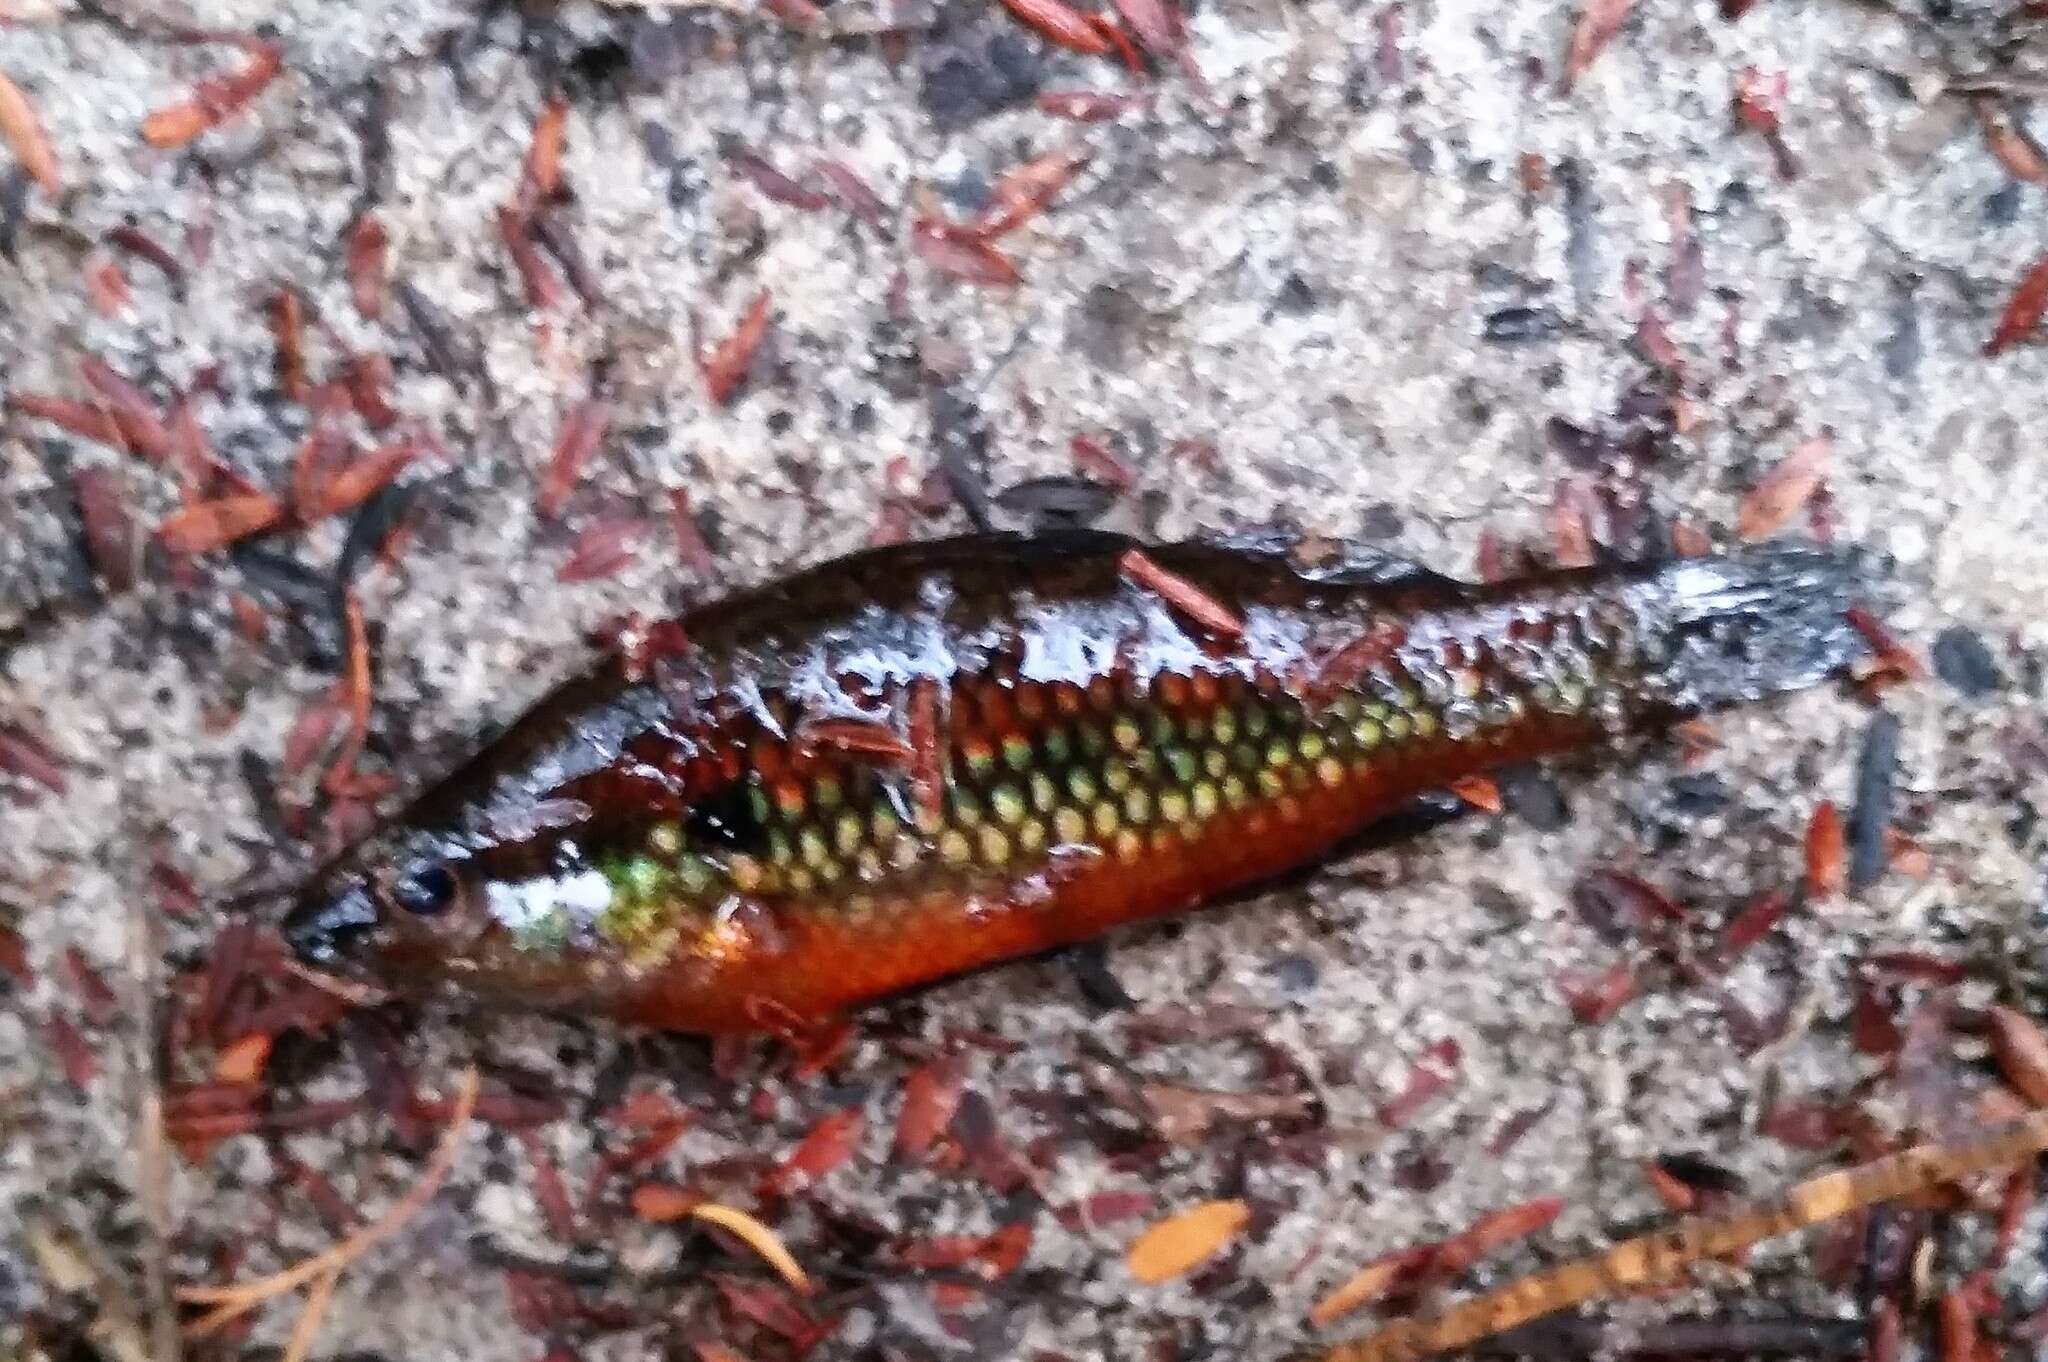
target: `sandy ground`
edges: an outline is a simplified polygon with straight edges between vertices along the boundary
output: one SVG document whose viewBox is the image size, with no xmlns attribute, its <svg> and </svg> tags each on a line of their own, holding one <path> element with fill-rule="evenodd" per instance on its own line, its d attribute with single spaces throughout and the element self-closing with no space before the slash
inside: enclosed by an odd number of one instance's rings
<svg viewBox="0 0 2048 1362">
<path fill-rule="evenodd" d="M 242 56 L 221 45 L 176 45 L 108 17 L 0 27 L 0 67 L 33 99 L 59 150 L 66 192 L 0 205 L 0 392 L 82 396 L 79 358 L 102 358 L 163 401 L 219 365 L 221 391 L 198 410 L 212 444 L 260 485 L 281 486 L 306 426 L 278 391 L 267 309 L 288 282 L 334 332 L 310 343 L 316 377 L 341 348 L 389 353 L 396 404 L 447 448 L 397 566 L 362 579 L 379 662 L 369 770 L 424 779 L 586 657 L 583 639 L 621 610 L 660 610 L 862 544 L 937 463 L 934 424 L 961 402 L 984 441 L 989 486 L 1073 470 L 1068 440 L 1105 440 L 1137 473 L 1110 521 L 1165 538 L 1274 520 L 1469 571 L 1482 530 L 1539 542 L 1560 476 L 1588 476 L 1548 432 L 1553 419 L 1610 428 L 1626 394 L 1673 371 L 1687 429 L 1635 484 L 1718 539 L 1759 475 L 1806 438 L 1833 440 L 1830 515 L 1894 564 L 1890 620 L 1924 650 L 1946 628 L 1981 641 L 1998 683 L 1983 694 L 1936 679 L 1885 694 L 1903 725 L 1895 820 L 1928 853 L 1925 875 L 1802 906 L 1734 971 L 1729 991 L 1760 1017 L 1792 1009 L 1788 1038 L 1757 1049 L 1711 988 L 1662 983 L 1596 1027 L 1566 1007 L 1563 982 L 1599 973 L 1617 957 L 1568 902 L 1590 867 L 1638 869 L 1689 904 L 1706 931 L 1760 891 L 1797 882 L 1806 819 L 1821 798 L 1854 802 L 1870 709 L 1848 693 L 1815 693 L 1719 724 L 1719 745 L 1690 765 L 1658 749 L 1558 776 L 1513 803 L 1397 851 L 1185 924 L 1112 942 L 1111 967 L 1133 1009 L 1102 1010 L 1061 961 L 1026 963 L 947 986 L 865 1018 L 849 1055 L 821 1079 L 756 1056 L 733 1083 L 713 1077 L 704 1046 L 544 1018 L 435 1007 L 402 1019 L 407 1064 L 431 1091 L 469 1062 L 528 1075 L 566 1101 L 535 1141 L 580 1198 L 600 1158 L 633 1142 L 606 1114 L 624 1090 L 667 1093 L 697 1122 L 563 1240 L 537 1201 L 523 1138 L 487 1125 L 401 1242 L 345 1278 L 316 1355 L 411 1359 L 692 1356 L 691 1342 L 724 1338 L 747 1357 L 791 1349 L 736 1320 L 706 1271 L 767 1279 L 703 1236 L 619 1213 L 625 1186 L 642 1177 L 717 1184 L 731 1160 L 781 1158 L 821 1113 L 857 1104 L 867 1114 L 857 1153 L 809 1194 L 765 1207 L 845 1320 L 813 1356 L 1278 1359 L 1318 1338 L 1306 1307 L 1359 1264 L 1505 1204 L 1556 1195 L 1567 1209 L 1495 1275 L 1603 1243 L 1660 1211 L 1641 1160 L 1701 1154 L 1766 1189 L 1832 1160 L 1758 1133 L 1773 1106 L 1806 1095 L 1840 1097 L 1876 1068 L 1850 1047 L 1854 963 L 1876 949 L 1937 952 L 1967 963 L 1966 1005 L 1998 997 L 2037 1007 L 2043 879 L 2038 732 L 2048 596 L 2048 480 L 2038 475 L 2036 424 L 2048 355 L 1982 353 L 2002 304 L 2040 249 L 2048 208 L 1988 154 L 1970 104 L 1944 91 L 1937 42 L 1974 70 L 1988 18 L 1956 8 L 1929 34 L 1877 7 L 1765 2 L 1739 24 L 1706 4 L 1645 5 L 1570 93 L 1558 80 L 1577 5 L 1204 1 L 1192 13 L 1192 47 L 1215 108 L 1167 77 L 1152 108 L 1084 128 L 1031 107 L 1041 90 L 1126 87 L 1111 66 L 1049 48 L 995 5 L 908 5 L 913 28 L 892 39 L 799 39 L 771 21 L 700 7 L 523 15 L 403 0 L 195 3 L 200 26 L 275 34 L 287 71 L 253 103 L 190 149 L 159 151 L 138 135 L 143 118 Z M 111 469 L 139 533 L 176 505 L 173 478 L 39 422 L 0 423 L 0 720 L 32 727 L 62 766 L 63 791 L 0 774 L 0 921 L 25 941 L 31 983 L 0 975 L 0 1350 L 77 1357 L 64 1349 L 110 1299 L 147 1314 L 153 1269 L 198 1282 L 246 1247 L 249 1272 L 323 1246 L 334 1237 L 280 1155 L 324 1175 L 347 1201 L 381 1208 L 417 1176 L 418 1152 L 380 1115 L 274 1142 L 226 1140 L 194 1163 L 174 1158 L 166 1198 L 152 1210 L 137 1144 L 155 1086 L 148 1018 L 229 917 L 212 897 L 301 867 L 248 777 L 275 770 L 292 720 L 333 683 L 337 639 L 327 612 L 225 554 L 176 579 L 147 553 L 139 586 L 113 595 L 96 580 L 70 491 L 74 471 Z M 558 73 L 569 97 L 565 212 L 602 295 L 527 311 L 494 220 L 511 194 L 545 90 Z M 1024 273 L 1013 291 L 960 285 L 908 249 L 921 198 L 966 216 L 1006 168 L 1059 148 L 1093 157 L 1055 206 L 1004 243 Z M 947 1037 L 1037 1186 L 999 1193 L 972 1169 L 910 1167 L 887 1156 L 905 1077 Z M 1176 1147 L 1101 1094 L 1117 1064 L 1142 1082 L 1314 1093 L 1306 1121 L 1235 1127 Z M 936 1310 L 929 1284 L 889 1266 L 871 1236 L 1035 1231 L 1023 1267 L 965 1304 Z M 1243 1197 L 1253 1225 L 1217 1267 L 1162 1288 L 1132 1282 L 1122 1253 L 1148 1218 L 1209 1198 Z M 391 236 L 392 270 L 438 312 L 469 373 L 444 373 L 401 308 L 366 322 L 351 304 L 339 243 L 365 200 Z M 1818 1282 L 1807 1243 L 1627 1315 L 1728 1310 L 1859 1316 Z M 817 156 L 853 165 L 890 207 L 881 226 L 770 202 L 731 160 L 736 147 L 800 176 Z M 600 384 L 617 415 L 563 524 L 533 514 L 534 485 L 564 414 Z M 713 405 L 693 358 L 729 332 L 759 288 L 773 295 L 773 321 L 740 396 Z M 652 517 L 637 557 L 596 583 L 558 580 L 573 539 L 592 519 Z M 358 1048 L 296 1045 L 270 1076 L 293 1103 L 363 1089 Z M 507 1298 L 507 1267 L 620 1308 L 616 1329 L 560 1316 L 524 1325 Z M 1433 1042 L 1455 1040 L 1456 1082 L 1396 1131 L 1376 1119 Z M 1784 179 L 1764 138 L 1730 116 L 1744 68 L 1783 74 Z M 2006 1311 L 2026 1314 L 2048 1297 L 2038 1216 L 1999 1281 Z M 106 1279 L 56 1282 L 29 1242 L 50 1232 L 89 1242 Z M 686 488 L 717 559 L 709 576 L 679 566 L 669 489 Z M 122 224 L 143 228 L 184 262 L 177 284 L 104 244 Z M 343 527 L 332 521 L 276 547 L 314 572 L 331 569 Z M 162 910 L 150 867 L 176 865 L 210 902 L 182 918 Z M 1139 1192 L 1138 1214 L 1102 1228 L 1057 1215 L 1105 1192 Z M 101 258 L 125 270 L 132 299 L 102 316 L 81 282 Z M 97 1075 L 67 1081 L 51 1019 L 84 1028 Z M 267 642 L 238 630 L 232 597 L 245 592 L 273 619 Z M 166 1079 L 203 1079 L 210 1052 L 162 1058 Z M 1506 1155 L 1488 1144 L 1515 1113 L 1542 1112 Z M 67 953 L 110 981 L 98 1019 Z M 1216 1034 L 1159 1039 L 1191 1004 Z M 247 1345 L 282 1343 L 289 1308 L 271 1309 Z M 966 524 L 958 508 L 916 517 L 917 535 Z"/>
</svg>

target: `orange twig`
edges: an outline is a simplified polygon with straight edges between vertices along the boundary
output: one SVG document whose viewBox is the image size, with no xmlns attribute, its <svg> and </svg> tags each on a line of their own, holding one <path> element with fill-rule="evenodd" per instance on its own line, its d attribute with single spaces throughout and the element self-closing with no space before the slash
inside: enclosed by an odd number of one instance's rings
<svg viewBox="0 0 2048 1362">
<path fill-rule="evenodd" d="M 206 1338 L 265 1302 L 311 1283 L 306 1316 L 294 1332 L 291 1343 L 302 1352 L 312 1344 L 312 1334 L 338 1275 L 364 1253 L 401 1230 L 438 1191 L 457 1157 L 476 1105 L 480 1078 L 474 1067 L 465 1070 L 459 1084 L 450 1121 L 418 1183 L 399 1201 L 376 1220 L 342 1239 L 330 1248 L 269 1276 L 217 1287 L 183 1287 L 175 1293 L 180 1301 L 216 1307 L 186 1328 L 188 1338 Z"/>
<path fill-rule="evenodd" d="M 1971 1142 L 1953 1145 L 1927 1144 L 1798 1184 L 1777 1200 L 1720 1217 L 1692 1217 L 1669 1228 L 1617 1244 L 1602 1253 L 1522 1278 L 1428 1317 L 1401 1319 L 1370 1337 L 1337 1345 L 1318 1356 L 1314 1362 L 1405 1362 L 1464 1347 L 1476 1341 L 1592 1300 L 1674 1280 L 1690 1264 L 1735 1255 L 1762 1241 L 2032 1158 L 2048 1149 L 2048 1109 L 1995 1128 Z"/>
</svg>

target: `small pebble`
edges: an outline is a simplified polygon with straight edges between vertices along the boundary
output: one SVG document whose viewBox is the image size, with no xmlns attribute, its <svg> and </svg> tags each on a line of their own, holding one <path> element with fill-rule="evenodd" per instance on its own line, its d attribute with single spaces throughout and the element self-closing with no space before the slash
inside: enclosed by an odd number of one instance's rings
<svg viewBox="0 0 2048 1362">
<path fill-rule="evenodd" d="M 1965 627 L 1956 626 L 1942 631 L 1935 639 L 1931 648 L 1931 660 L 1936 674 L 1962 695 L 1973 698 L 1989 695 L 2004 688 L 2005 682 L 1988 648 L 1977 634 Z"/>
</svg>

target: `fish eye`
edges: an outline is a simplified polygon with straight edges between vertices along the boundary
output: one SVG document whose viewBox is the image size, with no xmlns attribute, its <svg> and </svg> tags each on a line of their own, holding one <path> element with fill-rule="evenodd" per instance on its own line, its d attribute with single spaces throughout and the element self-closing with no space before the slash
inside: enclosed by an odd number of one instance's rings
<svg viewBox="0 0 2048 1362">
<path fill-rule="evenodd" d="M 445 864 L 437 862 L 423 862 L 408 869 L 391 887 L 391 897 L 398 906 L 413 914 L 431 916 L 444 910 L 453 902 L 457 886 L 455 876 Z"/>
</svg>

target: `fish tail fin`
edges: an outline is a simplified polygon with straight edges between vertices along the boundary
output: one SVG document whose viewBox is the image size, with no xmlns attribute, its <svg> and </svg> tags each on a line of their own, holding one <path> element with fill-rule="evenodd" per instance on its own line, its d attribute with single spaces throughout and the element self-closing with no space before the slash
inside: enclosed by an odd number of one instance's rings
<svg viewBox="0 0 2048 1362">
<path fill-rule="evenodd" d="M 1797 544 L 1761 546 L 1718 556 L 1677 559 L 1658 565 L 1639 586 L 1647 638 L 1647 681 L 1661 703 L 1681 712 L 1696 712 L 1810 687 L 1826 679 L 1867 649 L 1847 612 L 1870 587 L 1871 565 L 1865 554 Z"/>
</svg>

